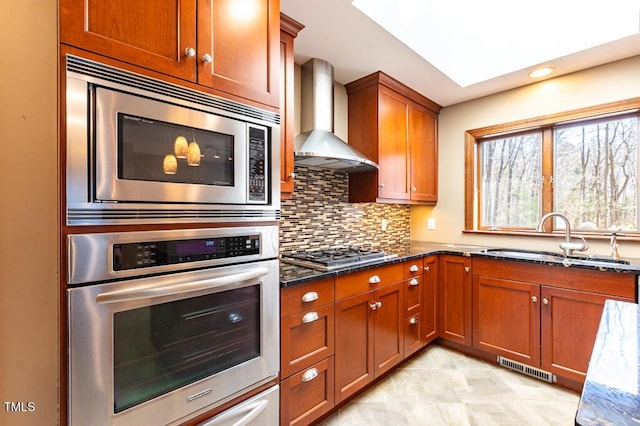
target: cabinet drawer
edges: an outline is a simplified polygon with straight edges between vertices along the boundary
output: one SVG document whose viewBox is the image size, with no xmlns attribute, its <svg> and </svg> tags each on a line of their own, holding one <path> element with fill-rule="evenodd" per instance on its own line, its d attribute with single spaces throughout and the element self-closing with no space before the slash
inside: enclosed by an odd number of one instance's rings
<svg viewBox="0 0 640 426">
<path fill-rule="evenodd" d="M 403 264 L 394 264 L 357 272 L 351 274 L 340 276 L 336 278 L 336 301 L 344 298 L 359 294 L 399 281 L 403 279 Z"/>
<path fill-rule="evenodd" d="M 415 259 L 404 263 L 404 278 L 407 278 L 417 276 L 421 276 L 423 272 L 423 258 Z"/>
<path fill-rule="evenodd" d="M 281 316 L 283 317 L 321 306 L 334 301 L 334 279 L 330 278 L 322 280 L 294 286 L 281 289 Z"/>
<path fill-rule="evenodd" d="M 305 368 L 334 353 L 334 304 L 328 304 L 315 309 L 296 314 L 283 318 L 281 322 L 281 376 L 286 377 Z"/>
<path fill-rule="evenodd" d="M 417 276 L 415 277 L 404 280 L 404 312 L 405 318 L 420 312 L 421 308 L 423 289 L 423 276 Z"/>
<path fill-rule="evenodd" d="M 292 376 L 281 382 L 281 425 L 307 425 L 333 408 L 334 404 L 334 357 L 331 356 Z"/>
<path fill-rule="evenodd" d="M 406 358 L 424 346 L 424 342 L 421 338 L 422 333 L 421 314 L 417 313 L 409 317 L 404 320 L 404 357 Z"/>
</svg>

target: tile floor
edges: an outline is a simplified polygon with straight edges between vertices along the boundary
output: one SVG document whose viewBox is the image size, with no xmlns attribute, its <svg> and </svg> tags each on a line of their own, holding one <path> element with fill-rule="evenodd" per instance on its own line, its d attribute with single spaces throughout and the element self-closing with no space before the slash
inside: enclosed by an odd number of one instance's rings
<svg viewBox="0 0 640 426">
<path fill-rule="evenodd" d="M 476 425 L 481 426 L 502 425 L 573 425 L 579 398 L 578 394 L 507 369 L 475 359 L 440 346 L 432 345 L 419 356 L 405 364 L 368 391 L 362 394 L 320 424 L 324 426 L 371 426 Z"/>
</svg>

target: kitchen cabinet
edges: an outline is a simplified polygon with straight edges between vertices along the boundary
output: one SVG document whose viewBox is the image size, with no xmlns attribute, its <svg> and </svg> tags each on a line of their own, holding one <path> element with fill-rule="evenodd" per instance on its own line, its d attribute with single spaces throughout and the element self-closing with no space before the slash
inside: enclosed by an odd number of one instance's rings
<svg viewBox="0 0 640 426">
<path fill-rule="evenodd" d="M 406 358 L 420 349 L 424 346 L 422 316 L 423 318 L 423 296 L 424 288 L 423 265 L 423 259 L 421 258 L 406 262 L 405 261 L 404 268 L 404 357 Z"/>
<path fill-rule="evenodd" d="M 402 361 L 404 344 L 403 338 L 404 312 L 403 285 L 403 265 L 393 264 L 336 277 L 335 332 L 335 403 L 340 403 L 370 383 L 377 377 L 391 369 Z"/>
<path fill-rule="evenodd" d="M 349 202 L 384 202 L 434 205 L 437 201 L 437 117 L 441 107 L 430 100 L 383 73 L 377 72 L 346 85 L 348 97 L 348 140 L 351 145 L 379 165 L 379 170 L 375 171 L 350 174 L 349 182 Z"/>
<path fill-rule="evenodd" d="M 473 260 L 473 347 L 488 353 L 502 356 L 538 368 L 574 382 L 583 383 L 605 300 L 609 299 L 634 301 L 635 275 L 574 268 L 560 268 L 551 266 L 482 258 Z"/>
<path fill-rule="evenodd" d="M 331 410 L 334 404 L 334 279 L 331 278 L 282 289 L 281 293 L 281 425 L 307 424 Z"/>
<path fill-rule="evenodd" d="M 225 94 L 277 108 L 280 102 L 278 73 L 280 64 L 278 43 L 280 27 L 279 0 L 250 0 L 239 2 L 232 0 L 184 0 L 159 0 L 150 4 L 142 0 L 115 0 L 107 1 L 60 0 L 60 42 L 146 69 L 193 83 Z"/>
<path fill-rule="evenodd" d="M 438 334 L 441 338 L 467 346 L 472 346 L 472 313 L 471 264 L 471 257 L 452 255 L 440 255 L 438 262 Z"/>
<path fill-rule="evenodd" d="M 421 332 L 422 339 L 425 345 L 435 340 L 438 336 L 438 295 L 437 291 L 438 287 L 438 256 L 432 255 L 423 259 L 423 294 L 422 309 Z"/>
<path fill-rule="evenodd" d="M 280 186 L 282 199 L 289 199 L 293 196 L 294 186 L 294 92 L 294 40 L 299 32 L 305 27 L 301 24 L 281 13 L 280 22 L 281 27 L 280 36 L 280 114 L 281 118 L 280 135 Z"/>
</svg>

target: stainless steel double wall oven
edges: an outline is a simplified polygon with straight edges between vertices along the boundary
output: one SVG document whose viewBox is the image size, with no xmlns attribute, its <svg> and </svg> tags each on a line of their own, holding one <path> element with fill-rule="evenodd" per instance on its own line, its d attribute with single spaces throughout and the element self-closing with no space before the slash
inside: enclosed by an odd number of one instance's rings
<svg viewBox="0 0 640 426">
<path fill-rule="evenodd" d="M 279 115 L 80 58 L 68 56 L 66 73 L 66 211 L 68 334 L 68 418 L 71 425 L 104 425 L 179 424 L 239 398 L 242 402 L 206 421 L 206 425 L 248 424 L 277 425 L 279 416 L 279 388 L 274 384 L 279 372 L 279 289 L 278 266 L 279 170 Z M 261 392 L 248 400 L 242 396 L 263 388 Z M 201 222 L 196 229 L 187 224 Z"/>
</svg>

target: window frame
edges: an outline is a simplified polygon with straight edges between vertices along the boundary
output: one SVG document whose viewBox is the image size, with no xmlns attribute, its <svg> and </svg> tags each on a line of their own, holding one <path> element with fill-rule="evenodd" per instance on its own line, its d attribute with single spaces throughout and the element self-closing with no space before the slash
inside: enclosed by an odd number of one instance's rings
<svg viewBox="0 0 640 426">
<path fill-rule="evenodd" d="M 534 230 L 519 228 L 483 228 L 479 227 L 480 209 L 478 193 L 480 178 L 480 168 L 478 162 L 479 143 L 487 139 L 531 131 L 542 131 L 542 178 L 543 182 L 542 193 L 542 209 L 541 216 L 553 210 L 553 191 L 551 179 L 554 172 L 553 155 L 544 155 L 545 151 L 552 152 L 553 146 L 553 127 L 582 121 L 587 122 L 601 119 L 607 115 L 621 115 L 640 112 L 640 97 L 630 99 L 526 119 L 469 130 L 465 131 L 465 215 L 463 232 L 468 233 L 502 234 L 511 235 L 541 235 Z M 596 238 L 607 238 L 611 235 L 605 231 L 581 231 L 581 234 Z M 553 221 L 547 221 L 544 225 L 544 232 L 548 234 L 563 232 L 565 230 L 553 230 Z M 640 241 L 640 231 L 635 233 L 624 232 L 629 239 Z"/>
</svg>

